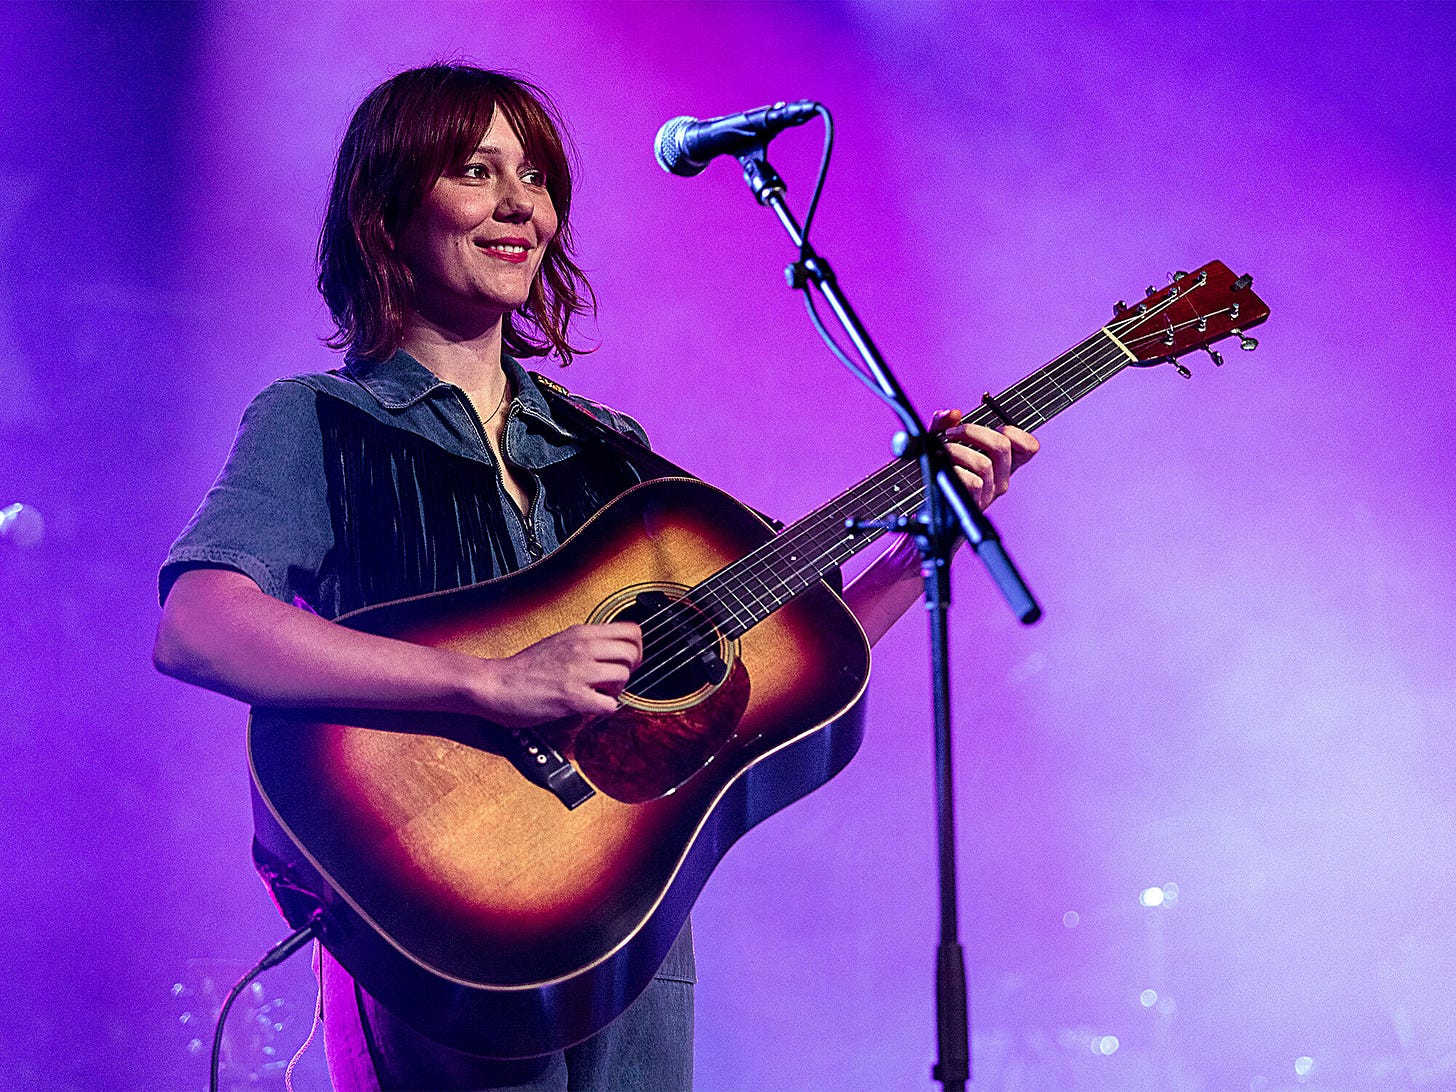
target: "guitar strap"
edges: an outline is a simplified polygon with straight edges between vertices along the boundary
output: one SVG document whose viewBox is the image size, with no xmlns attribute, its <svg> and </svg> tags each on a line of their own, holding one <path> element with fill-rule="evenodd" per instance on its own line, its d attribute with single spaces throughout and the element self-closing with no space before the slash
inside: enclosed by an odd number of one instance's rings
<svg viewBox="0 0 1456 1092">
<path fill-rule="evenodd" d="M 621 433 L 572 398 L 565 387 L 535 372 L 528 372 L 544 393 L 556 418 L 611 448 L 643 475 L 643 480 L 664 477 L 680 477 L 698 480 L 702 479 L 628 435 Z M 756 509 L 750 509 L 773 528 L 776 533 L 784 529 L 784 523 Z"/>
</svg>

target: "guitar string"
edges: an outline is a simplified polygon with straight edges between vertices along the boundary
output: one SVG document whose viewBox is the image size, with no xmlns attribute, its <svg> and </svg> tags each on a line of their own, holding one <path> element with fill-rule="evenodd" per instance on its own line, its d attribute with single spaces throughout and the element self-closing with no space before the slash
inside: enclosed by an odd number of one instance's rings
<svg viewBox="0 0 1456 1092">
<path fill-rule="evenodd" d="M 880 476 L 880 472 L 797 523 L 801 530 L 774 537 L 643 621 L 644 641 L 672 640 L 686 634 L 686 643 L 654 648 L 655 658 L 648 670 L 632 681 L 636 691 L 658 684 L 718 644 L 723 614 L 710 609 L 706 597 L 744 632 L 817 581 L 840 561 L 835 555 L 851 546 L 846 558 L 876 540 L 882 532 L 847 536 L 842 530 L 826 542 L 819 527 L 832 508 L 857 507 L 872 499 L 878 502 L 873 510 L 896 514 L 896 509 L 882 506 L 904 487 L 890 476 L 877 486 L 885 496 L 861 495 Z M 1047 414 L 1033 407 L 1036 427 L 1089 393 L 1134 360 L 1110 338 L 1098 337 L 1119 326 L 1124 333 L 1158 316 L 1179 297 L 1171 297 L 1144 312 L 1115 321 L 1036 372 L 1009 388 L 997 400 L 1010 411 L 1007 400 L 1032 401 L 1034 392 L 1044 394 L 1049 381 L 1064 402 Z M 788 549 L 804 545 L 805 538 L 818 550 L 813 566 L 796 562 L 801 549 L 787 556 L 794 567 L 786 573 L 773 562 Z M 776 582 L 781 588 L 779 594 L 752 594 L 746 599 L 734 589 L 747 587 L 751 577 L 767 591 Z M 714 632 L 704 643 L 701 628 L 686 620 L 689 612 L 707 614 Z M 917 505 L 923 494 L 922 483 L 900 497 L 901 506 Z M 1196 318 L 1126 341 L 1140 341 L 1200 321 Z M 980 423 L 991 424 L 996 420 L 995 412 L 967 414 L 968 420 L 982 415 Z M 1070 392 L 1061 381 L 1078 371 L 1082 373 Z M 738 601 L 736 607 L 728 601 L 728 594 Z M 775 580 L 763 579 L 766 572 Z"/>
<path fill-rule="evenodd" d="M 728 619 L 744 631 L 811 585 L 838 562 L 835 555 L 851 546 L 846 557 L 870 544 L 880 534 L 847 536 L 842 529 L 825 544 L 819 526 L 833 509 L 860 508 L 868 501 L 879 501 L 872 510 L 885 513 L 885 504 L 908 483 L 894 481 L 895 474 L 878 486 L 881 496 L 863 495 L 864 486 L 874 484 L 877 474 L 798 523 L 800 530 L 775 537 L 705 581 L 687 595 L 643 621 L 644 643 L 649 635 L 654 642 L 686 635 L 686 643 L 655 648 L 654 663 L 633 681 L 634 691 L 650 688 L 718 644 L 717 632 L 704 644 L 701 627 L 679 619 L 700 611 L 722 626 L 722 614 L 711 609 L 712 604 L 724 609 Z M 1128 362 L 1126 353 L 1109 340 L 1093 336 L 1028 379 L 1060 369 L 1066 378 L 1079 369 L 1083 372 L 1069 397 L 1065 383 L 1055 383 L 1064 403 L 1050 414 L 1037 413 L 1042 423 L 1098 386 Z M 917 466 L 906 464 L 917 484 L 900 498 L 900 506 L 912 511 L 923 495 Z M 745 587 L 751 578 L 767 589 L 778 583 L 779 594 L 741 596 L 734 587 Z M 795 562 L 806 541 L 817 551 L 812 565 Z M 774 556 L 787 552 L 795 567 L 786 574 L 773 564 Z M 1103 358 L 1089 367 L 1083 357 L 1088 356 L 1088 347 Z M 1115 366 L 1099 375 L 1099 366 L 1111 363 Z M 738 601 L 736 609 L 725 592 Z M 988 412 L 985 424 L 995 419 Z"/>
<path fill-rule="evenodd" d="M 850 513 L 845 510 L 863 509 L 868 505 L 875 505 L 870 510 L 873 514 L 908 512 L 918 505 L 922 492 L 919 486 L 918 468 L 910 463 L 910 469 L 899 478 L 890 480 L 888 490 L 882 488 L 876 494 L 868 494 L 862 489 L 846 497 L 835 506 L 825 511 L 835 517 L 834 540 L 853 544 L 852 550 L 856 550 L 867 544 L 862 535 L 852 539 L 847 539 L 836 518 Z M 785 548 L 801 553 L 817 553 L 827 560 L 829 554 L 838 553 L 837 546 L 826 553 L 814 537 L 818 532 L 818 523 L 811 522 L 799 536 L 785 539 Z M 741 572 L 760 578 L 766 569 L 772 569 L 766 551 L 761 556 L 747 558 L 747 563 L 739 567 Z M 995 418 L 981 406 L 978 411 L 966 416 L 974 424 L 989 424 Z M 787 584 L 781 575 L 778 583 Z"/>
<path fill-rule="evenodd" d="M 1135 313 L 1121 319 L 1116 319 L 1053 362 L 1009 388 L 996 400 L 1005 405 L 1008 400 L 1044 398 L 1049 387 L 1056 387 L 1064 403 L 1057 412 L 1079 399 L 1106 379 L 1109 375 L 1097 375 L 1094 367 L 1086 367 L 1085 356 L 1110 350 L 1118 366 L 1132 363 L 1116 345 L 1099 336 L 1111 333 L 1115 337 L 1158 316 L 1179 297 L 1171 297 L 1141 313 Z M 1091 373 L 1091 386 L 1069 395 L 1063 380 L 1082 368 Z M 1041 424 L 1051 418 L 1033 408 L 1033 413 L 1042 418 Z M 1119 337 L 1125 343 L 1131 339 Z M 1109 362 L 1105 359 L 1098 364 Z"/>
<path fill-rule="evenodd" d="M 1131 314 L 1121 319 L 1116 319 L 1098 333 L 1111 333 L 1128 346 L 1138 346 L 1151 339 L 1166 337 L 1170 330 L 1175 333 L 1189 326 L 1229 313 L 1230 309 L 1226 307 L 1199 314 L 1195 312 L 1192 318 L 1162 327 L 1137 336 L 1128 336 L 1130 331 L 1158 317 L 1177 301 L 1189 297 L 1185 295 L 1166 298 L 1143 312 Z M 1010 388 L 997 399 L 1010 410 L 1009 402 L 1020 397 L 1022 385 L 1030 381 L 1027 390 L 1044 397 L 1050 380 L 1060 388 L 1068 369 L 1063 367 L 1059 375 L 1057 368 L 1050 365 Z M 1074 365 L 1082 363 L 1081 356 L 1075 348 L 1054 364 L 1065 358 Z M 1087 393 L 1081 390 L 1068 399 L 1063 391 L 1065 404 L 1059 407 L 1058 412 Z M 1105 380 L 1106 376 L 1095 376 L 1093 387 Z M 1119 366 L 1123 363 L 1133 364 L 1138 354 L 1134 353 L 1134 360 L 1118 361 Z M 1095 333 L 1083 346 L 1099 340 Z M 1043 423 L 1048 417 L 1043 414 Z"/>
<path fill-rule="evenodd" d="M 734 636 L 748 629 L 816 581 L 837 564 L 879 537 L 878 531 L 851 536 L 842 531 L 828 538 L 823 530 L 842 523 L 844 516 L 880 501 L 867 509 L 877 514 L 907 514 L 918 508 L 922 491 L 913 484 L 919 469 L 910 463 L 903 475 L 887 477 L 875 489 L 861 490 L 823 512 L 796 541 L 771 544 L 779 549 L 757 556 L 694 591 L 677 604 L 673 613 L 649 628 L 646 642 L 654 651 L 646 669 L 633 680 L 632 690 L 641 694 L 717 644 L 726 630 Z M 762 590 L 755 592 L 744 591 L 755 577 Z M 706 627 L 698 616 L 700 612 L 717 623 Z M 790 569 L 784 571 L 785 556 Z"/>
<path fill-rule="evenodd" d="M 723 608 L 734 623 L 744 625 L 741 608 L 750 607 L 747 619 L 751 624 L 764 614 L 764 607 L 769 605 L 769 613 L 823 575 L 816 571 L 806 580 L 795 570 L 773 572 L 772 555 L 798 550 L 787 555 L 796 566 L 798 553 L 803 553 L 804 540 L 818 534 L 818 522 L 812 516 L 800 522 L 801 531 L 769 540 L 765 548 L 752 552 L 703 583 L 690 594 L 644 622 L 644 630 L 655 640 L 663 639 L 663 623 L 680 634 L 686 628 L 694 639 L 701 634 L 700 628 L 678 621 L 688 610 L 699 609 L 713 617 L 712 604 Z M 1057 382 L 1056 387 L 1067 406 L 1104 382 L 1119 367 L 1127 362 L 1125 353 L 1114 345 L 1094 335 L 1083 344 L 1042 370 L 1038 375 L 1056 370 L 1059 364 L 1064 373 L 1083 371 L 1069 396 L 1067 383 Z M 657 651 L 657 664 L 636 681 L 641 685 L 659 681 L 663 672 L 670 673 L 685 665 L 690 658 L 706 650 L 699 640 L 679 650 L 670 645 Z M 812 543 L 818 552 L 816 563 L 820 568 L 832 568 L 835 554 L 852 542 L 854 553 L 872 541 L 862 535 L 848 540 L 840 531 L 827 550 L 818 542 Z M 784 594 L 754 597 L 750 602 L 734 592 L 734 583 L 741 585 L 747 577 L 758 577 L 760 583 L 779 584 Z M 863 483 L 845 495 L 838 503 L 838 508 L 859 507 L 869 500 L 889 500 L 889 496 L 872 498 L 862 493 Z M 902 506 L 917 505 L 924 490 L 915 487 L 901 499 Z M 1088 344 L 1102 358 L 1089 367 L 1085 359 Z M 968 414 L 973 423 L 992 423 L 992 414 Z M 661 657 L 676 651 L 684 656 L 676 662 L 661 663 Z M 890 493 L 900 492 L 904 483 L 891 483 Z M 1018 394 L 1019 384 L 1009 389 L 1003 398 Z M 762 581 L 765 571 L 773 574 L 775 581 Z M 1110 363 L 1115 367 L 1104 372 L 1098 366 Z M 1050 415 L 1037 411 L 1035 415 L 1046 421 Z M 737 600 L 737 609 L 728 600 L 728 595 Z M 983 416 L 983 422 L 976 422 L 976 416 Z M 883 506 L 877 506 L 874 511 L 884 511 Z M 710 582 L 721 587 L 709 587 Z"/>
<path fill-rule="evenodd" d="M 1123 362 L 1116 359 L 1124 356 L 1123 352 L 1104 342 L 1100 349 L 1104 358 L 1098 364 L 1114 363 L 1114 368 L 1100 374 L 1090 369 L 1091 374 L 1082 376 L 1079 385 L 1086 388 L 1076 392 L 1074 398 L 1080 398 L 1110 377 Z M 797 536 L 792 532 L 770 540 L 765 546 L 777 552 L 783 552 L 777 548 L 783 545 L 785 548 L 803 545 L 800 541 L 804 534 L 814 529 L 810 527 L 800 532 Z M 994 412 L 983 406 L 967 415 L 967 420 L 980 424 L 991 424 L 995 419 Z M 754 555 L 766 551 L 760 550 L 745 556 L 729 568 L 751 568 L 756 559 Z M 858 490 L 868 483 L 868 480 L 844 495 L 844 500 L 860 503 L 865 499 L 859 495 Z M 1003 394 L 1003 398 L 1019 398 L 1018 388 L 1023 384 L 1019 384 L 1009 389 L 1007 394 Z M 814 523 L 813 514 L 800 522 L 799 526 Z M 1051 416 L 1043 414 L 1038 411 L 1034 414 L 1041 418 L 1041 424 Z M 716 580 L 719 576 L 715 576 L 709 580 Z M 1064 391 L 1067 384 L 1061 384 Z"/>
<path fill-rule="evenodd" d="M 869 501 L 877 502 L 871 510 L 886 513 L 886 505 L 898 492 L 903 494 L 887 514 L 897 514 L 897 507 L 913 511 L 924 494 L 917 466 L 908 462 L 906 475 L 918 483 L 908 491 L 892 478 L 878 485 L 878 495 L 862 495 L 863 487 L 874 483 L 877 474 L 825 506 L 820 513 L 812 513 L 797 525 L 801 529 L 774 537 L 643 622 L 644 642 L 654 642 L 654 660 L 648 670 L 632 680 L 635 692 L 651 688 L 717 645 L 719 638 L 716 632 L 704 643 L 701 629 L 684 617 L 701 612 L 722 626 L 722 614 L 711 609 L 712 604 L 724 609 L 728 619 L 744 631 L 815 582 L 838 562 L 835 555 L 852 544 L 851 554 L 865 547 L 880 534 L 847 536 L 841 527 L 826 544 L 819 526 L 834 508 L 861 508 Z M 1068 396 L 1066 384 L 1054 382 L 1064 404 L 1052 412 L 1058 412 L 1105 382 L 1117 368 L 1098 375 L 1098 365 L 1127 363 L 1127 354 L 1109 340 L 1095 335 L 1028 379 L 1059 369 L 1068 380 L 1076 370 L 1083 373 L 1072 387 L 1077 393 Z M 752 580 L 769 589 L 779 584 L 780 594 L 742 596 L 735 591 Z M 787 554 L 794 567 L 787 573 L 774 564 L 775 555 Z M 1103 358 L 1089 367 L 1084 359 L 1088 345 Z M 688 639 L 681 644 L 657 647 L 657 643 L 685 635 Z M 807 552 L 815 555 L 812 564 L 799 564 L 796 559 Z M 1036 413 L 1045 422 L 1052 415 Z M 737 606 L 727 600 L 731 594 Z M 995 418 L 988 413 L 986 423 Z"/>
<path fill-rule="evenodd" d="M 769 540 L 762 549 L 727 567 L 661 613 L 661 620 L 667 620 L 668 611 L 680 616 L 685 609 L 702 611 L 711 617 L 713 612 L 707 609 L 710 602 L 726 610 L 728 618 L 745 631 L 822 577 L 822 571 L 812 571 L 810 566 L 797 564 L 797 554 L 789 554 L 789 560 L 797 566 L 785 574 L 781 569 L 773 574 L 775 581 L 763 580 L 763 570 L 772 571 L 771 555 L 784 553 L 782 547 L 797 540 L 792 534 Z M 826 570 L 843 560 L 834 556 L 843 550 L 846 558 L 866 546 L 880 535 L 845 537 L 842 533 L 825 547 L 818 527 L 834 504 L 842 511 L 871 499 L 863 490 L 875 480 L 876 475 L 825 507 L 824 515 L 814 514 L 799 522 L 807 527 L 796 537 L 801 540 L 812 532 L 821 536 L 814 544 L 819 553 L 815 564 L 819 570 Z M 658 651 L 658 660 L 636 681 L 638 686 L 653 685 L 717 643 L 718 638 L 715 632 L 707 646 L 699 640 L 677 649 L 670 646 Z M 1100 374 L 1095 366 L 1087 368 L 1083 381 L 1089 383 L 1086 390 L 1077 390 L 1064 405 L 1053 410 L 1051 415 L 1036 413 L 1045 421 L 1094 389 L 1122 367 L 1131 362 L 1121 350 L 1104 354 L 1099 364 L 1111 363 L 1113 367 Z M 778 594 L 758 595 L 748 602 L 736 594 L 737 608 L 728 602 L 723 592 L 732 590 L 735 583 L 742 587 L 749 575 L 758 577 L 757 583 L 769 590 L 775 582 L 782 588 Z M 1054 366 L 1086 355 L 1080 346 L 1027 379 L 1034 379 L 1053 370 Z M 907 508 L 924 494 L 918 485 L 901 498 L 901 505 Z M 1143 314 L 1124 321 L 1123 327 L 1135 326 L 1147 321 L 1149 314 Z M 969 418 L 983 417 L 982 423 L 994 423 L 993 413 L 972 413 Z M 891 494 L 900 491 L 902 485 L 887 477 Z M 681 653 L 676 661 L 661 662 L 661 657 L 675 652 Z M 692 638 L 699 638 L 702 629 L 688 627 Z M 1065 384 L 1057 383 L 1058 389 L 1065 399 L 1067 395 Z M 670 626 L 680 633 L 685 628 L 681 623 Z M 726 584 L 726 588 L 709 587 L 709 583 Z M 746 618 L 741 616 L 742 607 L 750 607 Z M 1017 384 L 1002 398 L 1006 398 L 1022 384 Z M 658 635 L 662 628 L 660 624 L 654 628 L 654 636 Z M 1087 342 L 1096 342 L 1098 338 L 1094 335 Z M 1196 318 L 1178 326 L 1190 325 Z"/>
<path fill-rule="evenodd" d="M 872 530 L 849 539 L 842 531 L 838 538 L 825 542 L 822 536 L 813 544 L 816 548 L 812 562 L 801 566 L 797 572 L 788 574 L 778 571 L 773 573 L 780 594 L 754 597 L 756 601 L 746 602 L 740 598 L 736 608 L 721 594 L 721 589 L 698 587 L 688 606 L 705 606 L 701 601 L 705 592 L 725 608 L 728 619 L 743 632 L 821 578 L 824 571 L 834 566 L 838 552 L 853 553 L 878 537 L 882 532 Z M 658 651 L 656 659 L 641 680 L 634 680 L 634 688 L 639 691 L 662 680 L 710 647 L 699 642 L 665 648 Z M 894 475 L 887 475 L 876 490 L 856 492 L 823 511 L 818 522 L 828 523 L 828 517 L 835 507 L 846 513 L 879 495 L 886 500 L 895 494 Z M 897 507 L 912 510 L 919 505 L 913 498 L 917 490 L 904 490 L 904 500 Z M 722 573 L 734 578 L 728 584 L 741 584 L 751 574 L 746 572 Z M 912 463 L 902 468 L 908 478 L 918 477 L 918 468 Z M 886 511 L 886 505 L 881 503 L 873 511 Z M 759 559 L 758 569 L 770 568 Z M 845 550 L 852 541 L 853 550 Z M 718 642 L 716 632 L 712 644 Z"/>
<path fill-rule="evenodd" d="M 771 554 L 782 554 L 796 559 L 801 555 L 813 555 L 813 562 L 804 569 L 820 564 L 826 555 L 823 528 L 836 515 L 835 508 L 861 507 L 864 501 L 882 493 L 887 498 L 900 488 L 893 480 L 899 476 L 899 464 L 891 464 L 800 522 L 790 532 L 773 538 L 700 584 L 675 604 L 644 624 L 644 632 L 650 640 L 663 638 L 663 627 L 649 625 L 670 612 L 680 615 L 685 609 L 700 611 L 722 629 L 730 625 L 742 626 L 753 619 L 751 600 L 734 593 L 734 587 L 754 577 L 762 579 L 765 572 L 773 572 L 778 584 L 787 586 L 782 570 L 773 564 Z M 687 659 L 664 662 L 663 658 L 684 650 L 671 645 L 655 649 L 655 659 L 648 672 L 633 682 L 649 685 L 659 680 L 663 671 L 669 673 L 687 664 Z M 702 650 L 687 646 L 688 654 Z M 819 579 L 817 571 L 809 582 Z"/>
<path fill-rule="evenodd" d="M 684 597 L 643 622 L 644 641 L 656 643 L 672 637 L 671 629 L 687 629 L 677 619 L 687 611 L 704 613 L 717 628 L 742 625 L 753 618 L 751 600 L 734 592 L 734 586 L 772 571 L 780 585 L 786 584 L 782 570 L 773 564 L 771 554 L 783 554 L 797 562 L 800 555 L 813 554 L 816 566 L 825 555 L 822 525 L 829 524 L 834 508 L 862 507 L 864 499 L 888 498 L 904 488 L 893 480 L 899 475 L 900 464 L 891 464 L 803 519 L 789 532 L 776 536 L 698 585 Z M 647 673 L 634 680 L 637 685 L 653 685 L 664 671 L 669 674 L 688 663 L 686 659 L 664 663 L 662 658 L 683 650 L 669 644 L 654 649 L 654 660 Z M 820 579 L 817 572 L 810 581 Z M 693 645 L 685 650 L 692 655 Z M 658 622 L 672 623 L 665 627 Z"/>
<path fill-rule="evenodd" d="M 1098 334 L 1110 333 L 1125 344 L 1146 340 L 1151 337 L 1164 336 L 1167 328 L 1158 328 L 1139 338 L 1121 336 L 1159 316 L 1178 300 L 1187 298 L 1186 294 L 1181 296 L 1171 296 L 1140 313 L 1135 312 L 1120 319 L 1115 319 L 1066 355 L 1072 365 L 1082 364 L 1078 351 L 1082 347 L 1099 340 Z M 1045 393 L 1049 380 L 1060 388 L 1060 377 L 1055 368 L 1050 365 L 1028 377 L 1038 389 L 1038 393 Z M 1224 313 L 1227 309 L 1209 312 L 1207 316 L 1195 316 L 1192 320 L 1179 324 L 1174 329 L 1194 323 L 1201 317 L 1205 318 Z M 1069 405 L 1088 392 L 1082 391 L 1068 399 L 1065 404 Z M 998 402 L 1011 395 L 1022 384 L 1016 384 Z M 1098 377 L 1093 386 L 1099 384 L 1107 377 Z M 1069 368 L 1062 368 L 1062 375 L 1066 374 Z"/>
<path fill-rule="evenodd" d="M 1074 398 L 1080 398 L 1110 377 L 1125 361 L 1116 359 L 1126 356 L 1122 351 L 1105 342 L 1098 348 L 1103 355 L 1103 359 L 1097 363 L 1103 364 L 1114 363 L 1114 367 L 1101 374 L 1090 370 L 1091 374 L 1082 377 L 1080 385 L 1086 388 L 1082 390 L 1078 390 Z M 991 424 L 995 419 L 994 412 L 983 406 L 967 415 L 967 419 L 974 423 Z M 797 539 L 792 532 L 787 535 L 781 535 L 769 541 L 766 546 L 771 548 L 783 544 L 799 544 Z M 1009 388 L 1007 393 L 1002 395 L 1003 399 L 1011 398 L 1018 399 L 1022 398 L 1017 388 L 1024 386 L 1025 382 Z M 729 568 L 741 567 L 746 563 L 753 563 L 756 554 L 751 553 Z M 861 487 L 856 487 L 845 495 L 845 500 L 861 500 L 856 491 Z M 1041 413 L 1037 410 L 1034 416 L 1041 417 L 1041 422 L 1033 422 L 1034 426 L 1049 419 L 1051 415 Z M 800 525 L 813 523 L 812 515 L 800 521 Z M 1071 353 L 1067 354 L 1068 358 L 1082 355 L 1075 350 Z M 1053 413 L 1060 411 L 1064 406 L 1056 409 Z M 1058 360 L 1054 365 L 1064 361 Z M 1065 390 L 1065 383 L 1061 386 Z M 1076 363 L 1083 364 L 1080 360 Z M 1064 371 L 1069 370 L 1064 367 Z"/>
</svg>

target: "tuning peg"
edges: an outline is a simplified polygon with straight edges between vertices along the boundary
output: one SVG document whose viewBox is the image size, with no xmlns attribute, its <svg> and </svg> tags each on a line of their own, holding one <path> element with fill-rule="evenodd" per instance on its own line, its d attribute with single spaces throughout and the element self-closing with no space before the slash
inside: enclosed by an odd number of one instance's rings
<svg viewBox="0 0 1456 1092">
<path fill-rule="evenodd" d="M 1255 338 L 1245 335 L 1242 331 L 1234 330 L 1233 333 L 1240 338 L 1240 348 L 1244 351 L 1254 351 L 1258 346 L 1258 342 Z"/>
<path fill-rule="evenodd" d="M 1120 316 L 1122 314 L 1127 310 L 1127 305 L 1125 301 L 1120 299 L 1114 305 L 1114 317 Z"/>
<path fill-rule="evenodd" d="M 1191 378 L 1192 374 L 1189 368 L 1177 360 L 1173 360 L 1172 362 L 1177 372 L 1185 379 Z"/>
<path fill-rule="evenodd" d="M 1239 291 L 1244 290 L 1250 287 L 1252 283 L 1252 275 L 1245 274 L 1237 278 L 1231 285 L 1232 291 Z"/>
<path fill-rule="evenodd" d="M 1145 291 L 1146 296 L 1150 297 L 1156 294 L 1157 290 L 1155 286 L 1149 285 Z"/>
<path fill-rule="evenodd" d="M 1222 366 L 1223 360 L 1221 353 L 1214 350 L 1209 346 L 1204 346 L 1204 350 L 1209 356 L 1215 366 Z"/>
<path fill-rule="evenodd" d="M 1173 275 L 1173 279 L 1175 282 L 1183 279 L 1189 275 L 1186 271 L 1178 270 Z"/>
</svg>

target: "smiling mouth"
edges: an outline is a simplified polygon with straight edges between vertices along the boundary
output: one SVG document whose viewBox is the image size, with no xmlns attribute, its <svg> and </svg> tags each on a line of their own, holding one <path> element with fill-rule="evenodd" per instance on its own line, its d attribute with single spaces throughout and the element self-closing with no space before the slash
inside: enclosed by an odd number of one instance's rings
<svg viewBox="0 0 1456 1092">
<path fill-rule="evenodd" d="M 527 243 L 514 241 L 496 241 L 476 243 L 478 247 L 493 257 L 515 264 L 526 262 L 531 249 Z"/>
</svg>

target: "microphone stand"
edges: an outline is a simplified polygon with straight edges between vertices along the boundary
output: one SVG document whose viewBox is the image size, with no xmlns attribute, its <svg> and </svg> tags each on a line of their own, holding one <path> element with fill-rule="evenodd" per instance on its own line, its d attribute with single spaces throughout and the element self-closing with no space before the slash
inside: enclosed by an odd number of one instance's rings
<svg viewBox="0 0 1456 1092">
<path fill-rule="evenodd" d="M 890 529 L 912 534 L 919 550 L 931 635 L 940 925 L 936 965 L 937 1060 L 931 1075 L 948 1092 L 962 1092 L 971 1076 L 968 1004 L 963 950 L 959 942 L 954 825 L 949 673 L 948 614 L 951 597 L 949 567 L 959 534 L 964 534 L 1020 621 L 1028 625 L 1040 618 L 1041 610 L 1004 549 L 996 531 L 956 474 L 942 439 L 927 429 L 837 284 L 829 264 L 809 246 L 784 197 L 786 184 L 766 158 L 766 142 L 738 156 L 746 179 L 758 203 L 773 210 L 801 255 L 787 270 L 788 285 L 796 289 L 816 288 L 828 303 L 876 383 L 905 428 L 894 440 L 895 455 L 918 457 L 923 473 L 925 503 L 917 518 L 892 521 Z M 883 522 L 852 521 L 855 527 L 883 527 Z"/>
</svg>

